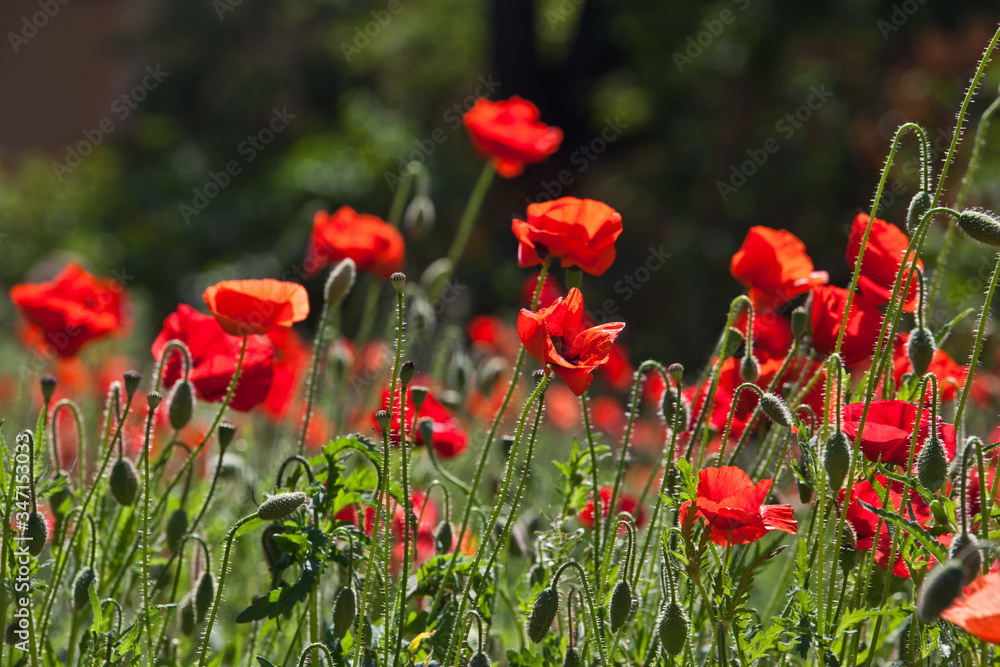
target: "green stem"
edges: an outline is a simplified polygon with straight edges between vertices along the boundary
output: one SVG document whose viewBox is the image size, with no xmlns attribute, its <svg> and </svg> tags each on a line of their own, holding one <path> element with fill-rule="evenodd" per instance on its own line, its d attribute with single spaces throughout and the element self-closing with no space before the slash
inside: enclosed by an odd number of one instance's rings
<svg viewBox="0 0 1000 667">
<path fill-rule="evenodd" d="M 142 571 L 143 621 L 150 664 L 155 664 L 155 657 L 152 641 L 152 627 L 150 617 L 149 565 L 149 498 L 151 493 L 149 467 L 149 452 L 151 432 L 155 409 L 150 409 L 147 418 L 143 449 L 143 465 L 144 487 L 143 498 L 142 561 L 141 565 Z"/>
<path fill-rule="evenodd" d="M 604 508 L 600 498 L 598 476 L 598 462 L 593 434 L 589 416 L 589 410 L 585 392 L 580 396 L 584 422 L 591 462 L 592 502 L 593 508 L 593 546 L 594 578 L 595 584 L 599 585 L 598 596 L 603 590 L 603 583 L 601 579 L 601 528 L 604 522 Z M 612 505 L 608 506 L 608 514 L 610 517 Z"/>
<path fill-rule="evenodd" d="M 325 356 L 324 352 L 325 334 L 331 310 L 330 304 L 325 300 L 314 341 L 310 372 L 308 379 L 306 395 L 306 411 L 298 446 L 298 454 L 303 454 L 315 396 L 321 358 Z"/>
<path fill-rule="evenodd" d="M 957 428 L 961 428 L 963 414 L 972 383 L 972 378 L 978 366 L 978 361 L 987 322 L 989 318 L 990 308 L 1000 274 L 1000 253 L 998 253 L 996 263 L 983 307 L 981 312 L 979 325 L 977 330 L 976 337 L 969 364 L 969 372 L 965 380 L 954 422 Z"/>
<path fill-rule="evenodd" d="M 491 162 L 487 162 L 484 167 L 475 185 L 459 223 L 451 246 L 447 255 L 450 265 L 445 275 L 433 287 L 433 292 L 429 294 L 429 301 L 433 303 L 437 300 L 440 291 L 448 281 L 449 276 L 454 270 L 465 249 L 473 227 L 495 173 Z"/>
</svg>

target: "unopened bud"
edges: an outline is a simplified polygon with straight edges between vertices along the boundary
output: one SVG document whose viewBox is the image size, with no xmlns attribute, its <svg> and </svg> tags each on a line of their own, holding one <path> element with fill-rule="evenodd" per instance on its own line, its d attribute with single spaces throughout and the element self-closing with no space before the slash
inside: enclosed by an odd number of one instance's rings
<svg viewBox="0 0 1000 667">
<path fill-rule="evenodd" d="M 613 591 L 609 610 L 609 618 L 611 630 L 613 633 L 618 631 L 625 624 L 632 613 L 637 603 L 635 599 L 632 595 L 631 587 L 625 579 L 621 579 L 618 583 Z"/>
<path fill-rule="evenodd" d="M 165 530 L 165 539 L 168 547 L 173 554 L 179 551 L 181 543 L 187 533 L 189 524 L 187 511 L 180 507 L 172 513 L 168 519 Z"/>
<path fill-rule="evenodd" d="M 304 492 L 298 491 L 296 492 L 286 492 L 277 494 L 269 498 L 260 504 L 257 513 L 258 517 L 265 521 L 281 521 L 287 518 L 306 502 L 307 497 Z"/>
<path fill-rule="evenodd" d="M 490 667 L 491 663 L 490 659 L 486 653 L 480 651 L 473 655 L 473 656 L 469 663 L 469 667 Z"/>
<path fill-rule="evenodd" d="M 943 564 L 936 567 L 927 577 L 918 595 L 916 606 L 917 614 L 922 621 L 929 623 L 937 619 L 962 593 L 962 584 L 964 575 L 962 562 L 952 559 Z"/>
<path fill-rule="evenodd" d="M 969 238 L 982 244 L 995 247 L 1000 247 L 1000 223 L 992 213 L 976 210 L 967 210 L 962 212 L 958 218 L 958 226 Z"/>
<path fill-rule="evenodd" d="M 109 477 L 109 487 L 112 497 L 122 506 L 132 506 L 138 498 L 140 489 L 140 481 L 138 473 L 134 465 L 129 459 L 119 458 L 113 465 Z"/>
<path fill-rule="evenodd" d="M 407 387 L 412 380 L 415 372 L 415 365 L 413 361 L 405 361 L 401 366 L 399 374 L 400 383 L 404 389 Z"/>
<path fill-rule="evenodd" d="M 936 350 L 936 346 L 933 334 L 930 330 L 924 327 L 916 327 L 910 331 L 907 347 L 907 353 L 915 374 L 922 377 L 928 370 Z"/>
<path fill-rule="evenodd" d="M 912 198 L 908 209 L 906 223 L 908 234 L 912 237 L 916 232 L 922 218 L 931 209 L 932 200 L 931 195 L 926 191 L 920 190 Z"/>
<path fill-rule="evenodd" d="M 783 400 L 776 395 L 769 392 L 764 392 L 760 398 L 760 405 L 763 412 L 773 421 L 783 427 L 790 428 L 794 422 L 792 414 Z"/>
<path fill-rule="evenodd" d="M 48 526 L 43 515 L 37 511 L 32 511 L 28 515 L 23 536 L 27 538 L 27 549 L 30 555 L 37 556 L 42 552 L 46 545 L 48 538 Z"/>
<path fill-rule="evenodd" d="M 853 527 L 850 523 L 845 523 L 841 538 L 839 554 L 839 561 L 840 567 L 845 577 L 856 566 L 858 558 L 856 533 Z"/>
<path fill-rule="evenodd" d="M 740 367 L 740 374 L 744 382 L 755 382 L 760 376 L 759 366 L 751 354 L 747 354 L 742 359 Z"/>
<path fill-rule="evenodd" d="M 948 463 L 942 440 L 935 435 L 931 435 L 925 442 L 919 454 L 917 464 L 917 473 L 920 483 L 931 492 L 937 492 L 944 484 L 947 479 L 948 471 Z"/>
<path fill-rule="evenodd" d="M 407 207 L 404 216 L 404 225 L 409 232 L 415 236 L 419 236 L 433 227 L 436 219 L 436 211 L 432 200 L 427 196 L 418 194 L 411 201 Z"/>
<path fill-rule="evenodd" d="M 743 334 L 735 328 L 730 327 L 727 338 L 726 345 L 722 355 L 723 359 L 733 357 L 739 350 L 745 341 Z"/>
<path fill-rule="evenodd" d="M 658 633 L 662 649 L 671 656 L 679 655 L 684 649 L 688 633 L 688 620 L 682 608 L 676 603 L 672 602 L 665 607 L 658 622 Z"/>
<path fill-rule="evenodd" d="M 566 651 L 563 664 L 563 667 L 580 667 L 581 663 L 581 658 L 579 653 L 574 646 L 569 646 Z"/>
<path fill-rule="evenodd" d="M 450 552 L 453 540 L 453 531 L 452 524 L 446 520 L 440 523 L 436 531 L 436 539 L 438 548 L 440 553 L 448 553 Z"/>
<path fill-rule="evenodd" d="M 194 632 L 197 622 L 193 603 L 189 593 L 181 602 L 179 616 L 181 632 L 186 636 L 191 636 Z"/>
<path fill-rule="evenodd" d="M 357 270 L 354 260 L 350 258 L 346 258 L 338 263 L 331 271 L 326 281 L 324 291 L 324 296 L 327 303 L 331 305 L 337 305 L 341 303 L 350 292 L 353 287 L 356 277 Z"/>
<path fill-rule="evenodd" d="M 969 585 L 978 575 L 982 566 L 982 555 L 979 549 L 979 541 L 973 533 L 963 532 L 954 537 L 949 548 L 949 559 L 960 559 L 963 569 L 963 585 Z"/>
<path fill-rule="evenodd" d="M 352 588 L 349 586 L 341 590 L 335 599 L 333 613 L 333 622 L 334 634 L 342 640 L 353 625 L 356 615 L 356 597 Z"/>
<path fill-rule="evenodd" d="M 478 383 L 480 391 L 487 395 L 492 390 L 502 373 L 506 367 L 507 363 L 502 357 L 493 357 L 483 366 L 478 378 Z"/>
<path fill-rule="evenodd" d="M 527 633 L 531 642 L 537 644 L 544 640 L 558 612 L 559 604 L 559 593 L 555 588 L 549 587 L 542 590 L 536 599 L 528 622 Z"/>
<path fill-rule="evenodd" d="M 210 610 L 215 596 L 215 582 L 213 574 L 207 570 L 202 573 L 197 584 L 195 592 L 194 604 L 197 622 L 202 623 Z"/>
<path fill-rule="evenodd" d="M 193 386 L 189 380 L 181 379 L 174 386 L 170 396 L 168 412 L 170 424 L 175 430 L 179 430 L 188 424 L 193 414 L 195 407 L 195 398 Z"/>
<path fill-rule="evenodd" d="M 825 444 L 823 461 L 827 474 L 830 487 L 835 493 L 842 488 L 850 467 L 850 442 L 848 436 L 840 430 L 832 434 Z"/>
<path fill-rule="evenodd" d="M 791 319 L 791 327 L 793 335 L 796 339 L 800 339 L 808 333 L 810 328 L 810 317 L 804 307 L 800 306 L 792 310 Z"/>
<path fill-rule="evenodd" d="M 74 580 L 73 585 L 73 607 L 77 610 L 82 610 L 90 604 L 89 589 L 91 584 L 95 582 L 97 578 L 96 571 L 90 567 L 85 567 L 79 571 Z"/>
</svg>

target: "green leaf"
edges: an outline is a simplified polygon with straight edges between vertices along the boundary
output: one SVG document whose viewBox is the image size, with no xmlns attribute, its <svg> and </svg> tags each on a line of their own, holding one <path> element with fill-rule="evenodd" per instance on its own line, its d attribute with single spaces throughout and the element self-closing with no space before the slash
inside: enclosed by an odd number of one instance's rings
<svg viewBox="0 0 1000 667">
<path fill-rule="evenodd" d="M 91 627 L 98 634 L 103 632 L 103 615 L 100 602 L 96 590 L 96 579 L 90 582 L 88 592 L 93 613 L 93 621 Z"/>
<path fill-rule="evenodd" d="M 956 324 L 970 314 L 976 311 L 972 308 L 968 308 L 959 314 L 943 327 L 939 331 L 935 336 L 935 343 L 938 348 L 940 348 Z"/>
<path fill-rule="evenodd" d="M 266 659 L 258 655 L 256 659 L 258 662 L 260 667 L 278 667 Z"/>
<path fill-rule="evenodd" d="M 872 505 L 859 499 L 861 505 L 886 521 L 906 531 L 918 541 L 939 561 L 947 560 L 947 552 L 944 546 L 937 542 L 929 532 L 920 524 L 906 519 L 893 512 Z"/>
</svg>

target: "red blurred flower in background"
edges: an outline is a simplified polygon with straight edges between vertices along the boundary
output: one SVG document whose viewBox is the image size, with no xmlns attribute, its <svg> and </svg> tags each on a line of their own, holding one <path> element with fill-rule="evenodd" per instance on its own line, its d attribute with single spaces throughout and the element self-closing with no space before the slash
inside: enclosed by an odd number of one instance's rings
<svg viewBox="0 0 1000 667">
<path fill-rule="evenodd" d="M 859 290 L 872 302 L 879 306 L 888 303 L 891 296 L 899 267 L 909 243 L 908 236 L 896 226 L 876 218 L 873 222 L 871 231 L 867 240 L 858 283 Z M 851 268 L 855 265 L 860 251 L 862 238 L 869 222 L 869 214 L 859 213 L 854 220 L 848 242 L 846 258 Z M 907 294 L 904 309 L 908 312 L 913 312 L 917 309 L 919 295 L 915 277 Z M 922 269 L 924 264 L 918 259 L 917 266 Z M 903 278 L 903 285 L 906 284 L 908 269 Z"/>
<path fill-rule="evenodd" d="M 958 598 L 941 614 L 941 618 L 957 625 L 976 637 L 990 643 L 1000 645 L 1000 572 L 995 571 L 975 579 L 964 591 L 964 596 Z"/>
<path fill-rule="evenodd" d="M 546 307 L 554 303 L 557 299 L 565 296 L 565 291 L 555 276 L 551 273 L 547 273 L 540 292 L 537 307 L 542 308 Z M 520 300 L 523 307 L 530 308 L 538 283 L 540 272 L 536 272 L 523 283 L 520 295 Z"/>
<path fill-rule="evenodd" d="M 192 357 L 192 366 L 189 376 L 199 398 L 207 402 L 223 401 L 236 368 L 242 343 L 239 337 L 227 334 L 214 317 L 202 314 L 185 304 L 180 304 L 176 312 L 167 317 L 161 331 L 152 344 L 152 355 L 159 362 L 168 342 L 175 339 L 187 344 Z M 266 339 L 256 336 L 248 336 L 246 350 L 239 380 L 231 401 L 231 408 L 246 412 L 264 401 L 270 391 L 273 374 L 274 350 Z M 169 389 L 182 375 L 182 361 L 179 353 L 173 350 L 163 372 L 163 385 Z"/>
<path fill-rule="evenodd" d="M 643 508 L 639 507 L 637 499 L 630 495 L 620 492 L 618 500 L 615 516 L 622 512 L 627 512 L 633 515 L 636 527 L 641 527 L 645 521 L 645 513 Z M 576 516 L 583 526 L 589 529 L 593 529 L 595 516 L 593 494 L 590 493 L 586 504 Z M 598 495 L 601 505 L 601 517 L 607 518 L 613 489 L 609 486 L 604 486 L 599 489 Z M 618 531 L 622 532 L 627 529 L 623 526 Z"/>
<path fill-rule="evenodd" d="M 518 258 L 519 266 L 526 267 L 542 263 L 541 255 L 547 254 L 560 260 L 563 268 L 575 267 L 594 275 L 602 275 L 614 261 L 616 254 L 614 243 L 622 231 L 622 216 L 609 206 L 599 201 L 569 197 L 564 197 L 554 200 L 527 206 L 527 221 L 513 219 L 512 230 L 519 241 Z"/>
<path fill-rule="evenodd" d="M 518 317 L 517 327 L 519 336 L 528 353 L 541 363 L 547 375 L 552 370 L 579 396 L 585 392 L 593 379 L 592 372 L 601 365 L 607 362 L 612 345 L 625 324 L 621 321 L 584 329 L 582 325 L 584 313 L 583 298 L 579 290 L 573 287 L 565 299 L 560 298 L 553 305 L 535 312 L 522 309 Z"/>
<path fill-rule="evenodd" d="M 515 95 L 508 100 L 496 102 L 480 98 L 462 118 L 473 144 L 479 153 L 491 159 L 496 172 L 506 178 L 512 178 L 522 174 L 526 165 L 541 162 L 557 150 L 563 138 L 560 128 L 547 126 L 540 121 L 540 112 L 534 104 Z"/>
<path fill-rule="evenodd" d="M 124 326 L 123 302 L 125 298 L 124 285 L 113 279 L 98 279 L 75 262 L 71 262 L 53 280 L 38 284 L 27 283 L 12 286 L 9 297 L 29 322 L 41 332 L 45 342 L 62 358 L 74 357 L 84 344 L 119 330 Z"/>
<path fill-rule="evenodd" d="M 293 329 L 277 327 L 268 332 L 267 337 L 274 349 L 273 380 L 263 406 L 267 414 L 274 419 L 282 419 L 288 414 L 297 390 L 301 383 L 308 368 L 311 355 L 310 346 Z"/>
<path fill-rule="evenodd" d="M 467 447 L 467 436 L 456 418 L 451 415 L 448 410 L 435 399 L 432 393 L 428 393 L 418 413 L 415 413 L 411 384 L 407 391 L 406 412 L 405 411 L 407 434 L 412 445 L 417 446 L 426 445 L 419 428 L 414 428 L 414 419 L 421 420 L 428 417 L 433 423 L 432 445 L 436 454 L 442 458 L 453 458 L 461 454 Z M 390 426 L 390 442 L 398 447 L 401 443 L 400 416 L 399 410 L 401 393 L 399 386 L 397 387 L 393 405 L 393 411 Z M 382 398 L 381 409 L 389 410 L 390 392 L 385 389 Z M 372 419 L 377 431 L 381 433 L 373 414 Z M 419 376 L 414 383 L 420 385 Z"/>
<path fill-rule="evenodd" d="M 271 279 L 239 280 L 223 281 L 206 288 L 203 297 L 206 304 L 226 333 L 238 336 L 267 333 L 274 327 L 289 328 L 294 323 L 305 319 L 310 311 L 307 292 L 301 284 Z"/>
<path fill-rule="evenodd" d="M 402 235 L 398 229 L 373 215 L 356 213 L 351 207 L 343 206 L 332 215 L 320 210 L 314 216 L 312 236 L 304 268 L 307 277 L 317 276 L 328 265 L 349 258 L 354 260 L 358 271 L 366 271 L 386 280 L 391 274 L 402 269 L 405 261 L 405 247 Z"/>
<path fill-rule="evenodd" d="M 754 484 L 746 473 L 737 467 L 723 466 L 706 468 L 699 473 L 699 481 L 695 503 L 695 515 L 704 518 L 710 526 L 712 542 L 723 546 L 755 542 L 771 531 L 778 530 L 794 534 L 798 528 L 791 505 L 763 505 L 773 483 L 773 479 L 766 479 Z M 688 509 L 692 502 L 686 501 L 680 509 L 682 521 L 688 521 Z"/>
<path fill-rule="evenodd" d="M 968 374 L 968 368 L 958 365 L 944 350 L 936 349 L 927 371 L 934 373 L 937 378 L 941 401 L 946 402 L 956 398 L 959 388 L 963 387 Z M 898 388 L 903 375 L 914 371 L 907 352 L 909 333 L 903 333 L 895 337 L 893 352 L 893 379 Z M 928 404 L 932 398 L 929 391 L 927 396 Z"/>
<path fill-rule="evenodd" d="M 849 369 L 867 361 L 874 352 L 881 326 L 882 314 L 877 305 L 865 298 L 863 294 L 855 294 L 846 324 L 846 329 L 840 352 L 844 364 Z M 813 346 L 820 354 L 829 355 L 834 351 L 843 315 L 846 310 L 848 290 L 833 286 L 812 287 L 812 308 L 811 317 Z"/>
<path fill-rule="evenodd" d="M 856 441 L 867 459 L 888 464 L 906 466 L 909 460 L 909 455 L 918 407 L 908 402 L 894 399 L 871 401 L 862 437 L 857 439 L 864 407 L 864 402 L 845 405 L 842 410 L 842 429 L 851 439 Z M 955 429 L 953 425 L 940 423 L 937 429 L 949 461 L 954 458 L 956 447 Z M 923 409 L 914 455 L 914 462 L 929 434 L 930 410 Z"/>
<path fill-rule="evenodd" d="M 791 232 L 755 225 L 749 231 L 742 245 L 732 257 L 730 265 L 731 276 L 750 290 L 751 298 L 774 309 L 796 296 L 809 291 L 811 286 L 825 284 L 829 278 L 827 272 L 815 272 L 812 261 L 806 253 L 804 244 Z"/>
</svg>

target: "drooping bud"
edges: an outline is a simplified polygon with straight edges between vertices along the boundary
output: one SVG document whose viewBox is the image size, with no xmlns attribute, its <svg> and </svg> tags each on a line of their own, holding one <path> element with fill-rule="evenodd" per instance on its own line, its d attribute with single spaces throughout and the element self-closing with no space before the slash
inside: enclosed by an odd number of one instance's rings
<svg viewBox="0 0 1000 667">
<path fill-rule="evenodd" d="M 490 667 L 491 663 L 490 659 L 486 653 L 480 651 L 473 655 L 473 656 L 469 663 L 469 667 Z"/>
<path fill-rule="evenodd" d="M 356 279 L 356 265 L 353 259 L 347 258 L 338 263 L 331 271 L 326 281 L 324 291 L 324 296 L 327 303 L 334 306 L 339 305 L 346 297 L 350 293 Z"/>
<path fill-rule="evenodd" d="M 151 411 L 155 411 L 163 400 L 163 395 L 156 391 L 151 391 L 147 393 L 147 403 Z"/>
<path fill-rule="evenodd" d="M 448 553 L 450 552 L 453 540 L 453 529 L 452 524 L 446 520 L 440 523 L 436 530 L 435 536 L 438 548 L 440 553 Z"/>
<path fill-rule="evenodd" d="M 916 327 L 910 331 L 907 347 L 907 353 L 915 374 L 922 377 L 927 371 L 932 361 L 936 350 L 936 346 L 933 334 L 930 330 L 924 327 Z"/>
<path fill-rule="evenodd" d="M 340 639 L 344 638 L 353 625 L 356 614 L 356 598 L 353 590 L 349 585 L 339 592 L 334 602 L 333 619 L 334 634 Z"/>
<path fill-rule="evenodd" d="M 636 599 L 632 595 L 632 591 L 628 582 L 624 578 L 617 583 L 612 595 L 609 611 L 609 618 L 611 630 L 613 633 L 618 631 L 627 621 L 631 615 L 637 603 Z"/>
<path fill-rule="evenodd" d="M 122 506 L 132 506 L 138 498 L 141 486 L 138 472 L 130 459 L 120 458 L 113 464 L 109 477 L 109 487 L 112 497 Z"/>
<path fill-rule="evenodd" d="M 409 203 L 404 214 L 404 225 L 409 232 L 416 236 L 420 236 L 428 230 L 434 225 L 436 217 L 436 211 L 433 202 L 428 196 L 418 194 Z"/>
<path fill-rule="evenodd" d="M 983 560 L 979 547 L 979 540 L 973 533 L 963 532 L 954 537 L 950 545 L 948 554 L 950 559 L 960 559 L 963 569 L 963 586 L 969 585 L 978 575 L 981 569 Z"/>
<path fill-rule="evenodd" d="M 916 606 L 917 614 L 921 620 L 927 623 L 932 622 L 962 594 L 962 584 L 964 577 L 963 564 L 959 561 L 952 559 L 942 565 L 938 565 L 927 577 L 918 595 Z"/>
<path fill-rule="evenodd" d="M 429 387 L 422 385 L 415 385 L 410 388 L 411 397 L 413 406 L 416 412 L 419 412 L 429 393 Z"/>
<path fill-rule="evenodd" d="M 134 370 L 128 370 L 123 375 L 124 384 L 126 391 L 126 395 L 130 400 L 138 388 L 143 376 L 138 372 Z"/>
<path fill-rule="evenodd" d="M 440 284 L 452 275 L 453 269 L 453 263 L 447 258 L 440 258 L 429 265 L 424 271 L 420 279 L 420 283 L 424 290 L 429 294 L 439 294 L 445 285 Z"/>
<path fill-rule="evenodd" d="M 387 433 L 391 423 L 389 412 L 383 409 L 376 412 L 374 416 L 376 423 L 383 434 Z"/>
<path fill-rule="evenodd" d="M 402 293 L 405 287 L 406 277 L 404 273 L 400 272 L 396 272 L 390 275 L 390 281 L 393 287 L 397 293 Z"/>
<path fill-rule="evenodd" d="M 578 268 L 568 268 L 565 272 L 565 285 L 567 290 L 574 288 L 581 289 L 583 278 L 583 272 Z"/>
<path fill-rule="evenodd" d="M 682 382 L 684 370 L 684 366 L 679 363 L 672 363 L 667 369 L 669 375 L 675 382 L 679 384 Z"/>
<path fill-rule="evenodd" d="M 740 370 L 741 377 L 744 382 L 754 382 L 760 377 L 759 366 L 751 354 L 746 354 L 741 361 Z"/>
<path fill-rule="evenodd" d="M 673 424 L 677 408 L 680 402 L 680 397 L 675 387 L 669 387 L 663 392 L 662 403 L 662 411 L 664 420 L 668 425 Z"/>
<path fill-rule="evenodd" d="M 658 633 L 662 649 L 671 656 L 679 655 L 683 650 L 688 634 L 688 620 L 683 610 L 677 603 L 671 602 L 664 609 L 658 622 Z"/>
<path fill-rule="evenodd" d="M 825 443 L 823 460 L 830 487 L 835 492 L 840 491 L 847 476 L 850 466 L 850 440 L 844 432 L 840 431 L 832 434 Z"/>
<path fill-rule="evenodd" d="M 48 538 L 48 527 L 44 517 L 39 511 L 32 511 L 28 515 L 23 535 L 22 537 L 27 538 L 27 550 L 31 556 L 37 556 L 42 552 L 46 545 Z"/>
<path fill-rule="evenodd" d="M 730 327 L 728 334 L 726 348 L 723 350 L 722 359 L 733 357 L 744 343 L 745 341 L 743 334 L 735 328 Z"/>
<path fill-rule="evenodd" d="M 931 435 L 925 442 L 918 456 L 917 467 L 918 479 L 923 486 L 932 492 L 937 492 L 945 483 L 948 473 L 948 463 L 942 440 L 935 435 Z"/>
<path fill-rule="evenodd" d="M 213 574 L 206 570 L 201 575 L 198 581 L 195 592 L 194 605 L 197 621 L 199 624 L 203 622 L 210 609 L 215 596 L 215 582 Z"/>
<path fill-rule="evenodd" d="M 170 424 L 175 430 L 179 430 L 188 424 L 193 414 L 195 407 L 195 398 L 193 386 L 189 380 L 181 379 L 174 386 L 170 396 L 168 412 Z"/>
<path fill-rule="evenodd" d="M 193 633 L 197 624 L 194 606 L 189 594 L 182 599 L 179 614 L 180 627 L 182 632 L 185 636 L 191 636 Z"/>
<path fill-rule="evenodd" d="M 404 389 L 407 387 L 412 380 L 415 372 L 415 365 L 413 361 L 406 361 L 402 363 L 399 374 L 400 383 Z"/>
<path fill-rule="evenodd" d="M 536 599 L 528 622 L 527 633 L 531 642 L 536 644 L 541 642 L 548 633 L 552 623 L 557 615 L 559 606 L 559 594 L 556 588 L 549 587 L 542 590 Z"/>
<path fill-rule="evenodd" d="M 932 202 L 932 197 L 926 190 L 920 190 L 912 198 L 908 209 L 906 223 L 908 234 L 912 237 L 916 232 L 920 222 L 924 215 L 930 210 Z"/>
<path fill-rule="evenodd" d="M 47 405 L 50 401 L 57 385 L 57 381 L 55 377 L 51 375 L 43 375 L 39 381 L 40 387 L 44 402 Z"/>
<path fill-rule="evenodd" d="M 434 423 L 432 419 L 425 417 L 420 419 L 418 426 L 418 433 L 422 443 L 429 445 L 433 442 L 434 430 Z"/>
<path fill-rule="evenodd" d="M 992 213 L 976 210 L 965 210 L 958 217 L 958 226 L 969 238 L 982 244 L 995 247 L 1000 247 L 1000 223 Z"/>
<path fill-rule="evenodd" d="M 840 567 L 845 577 L 856 566 L 858 558 L 857 551 L 857 542 L 856 533 L 853 527 L 849 522 L 845 522 L 844 529 L 842 533 L 839 552 L 839 561 Z"/>
<path fill-rule="evenodd" d="M 789 429 L 794 423 L 793 417 L 785 402 L 778 396 L 769 392 L 764 392 L 760 398 L 760 405 L 763 412 L 773 421 L 779 425 Z"/>
<path fill-rule="evenodd" d="M 259 505 L 257 516 L 264 521 L 282 521 L 291 515 L 306 502 L 307 498 L 306 493 L 299 491 L 294 492 L 286 492 L 277 494 L 269 498 Z"/>
<path fill-rule="evenodd" d="M 73 585 L 73 607 L 77 610 L 82 610 L 90 604 L 89 589 L 91 583 L 95 582 L 97 578 L 96 571 L 90 567 L 85 567 L 79 571 L 74 580 Z"/>
<path fill-rule="evenodd" d="M 580 667 L 581 661 L 580 654 L 574 646 L 569 646 L 566 651 L 563 664 L 563 667 Z"/>
<path fill-rule="evenodd" d="M 791 319 L 791 327 L 793 335 L 796 339 L 800 339 L 809 332 L 810 324 L 810 317 L 804 307 L 800 306 L 792 310 Z"/>
<path fill-rule="evenodd" d="M 179 551 L 182 540 L 187 534 L 189 523 L 187 511 L 182 508 L 178 508 L 169 516 L 165 529 L 165 540 L 168 547 L 173 554 Z"/>
</svg>

